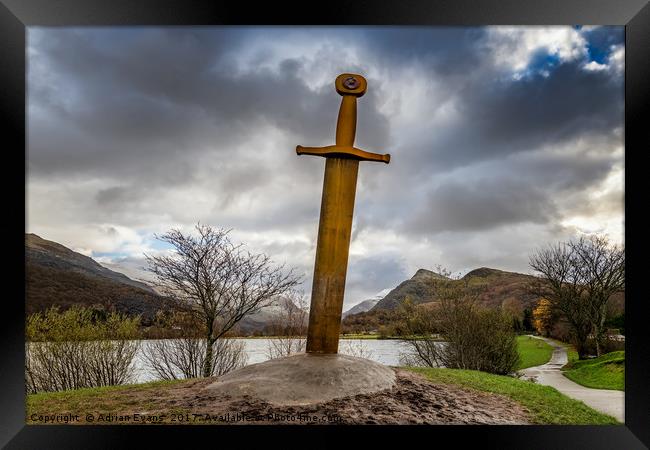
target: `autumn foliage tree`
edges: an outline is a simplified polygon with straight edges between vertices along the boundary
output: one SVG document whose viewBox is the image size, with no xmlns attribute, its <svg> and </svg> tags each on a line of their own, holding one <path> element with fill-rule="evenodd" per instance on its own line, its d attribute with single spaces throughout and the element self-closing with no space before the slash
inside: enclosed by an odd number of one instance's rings
<svg viewBox="0 0 650 450">
<path fill-rule="evenodd" d="M 533 323 L 536 330 L 541 334 L 547 337 L 549 337 L 557 319 L 557 314 L 555 313 L 553 305 L 549 299 L 542 298 L 537 302 L 537 306 L 533 309 Z"/>
<path fill-rule="evenodd" d="M 588 351 L 587 341 L 592 335 L 596 344 L 596 354 L 600 355 L 605 333 L 605 325 L 608 299 L 614 294 L 623 290 L 625 286 L 625 252 L 623 246 L 613 245 L 603 236 L 582 237 L 577 240 L 556 244 L 540 250 L 531 255 L 529 265 L 540 275 L 532 288 L 539 295 L 547 299 L 562 312 L 570 326 L 574 344 L 581 359 L 586 358 Z"/>
</svg>

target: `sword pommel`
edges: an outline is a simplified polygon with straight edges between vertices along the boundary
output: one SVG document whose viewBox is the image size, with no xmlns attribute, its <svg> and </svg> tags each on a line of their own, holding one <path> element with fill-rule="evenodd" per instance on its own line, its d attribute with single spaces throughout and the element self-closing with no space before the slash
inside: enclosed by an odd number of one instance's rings
<svg viewBox="0 0 650 450">
<path fill-rule="evenodd" d="M 364 95 L 367 89 L 367 80 L 362 76 L 357 74 L 345 73 L 338 76 L 335 81 L 335 87 L 337 92 L 341 95 L 351 95 L 356 97 L 360 97 Z"/>
</svg>

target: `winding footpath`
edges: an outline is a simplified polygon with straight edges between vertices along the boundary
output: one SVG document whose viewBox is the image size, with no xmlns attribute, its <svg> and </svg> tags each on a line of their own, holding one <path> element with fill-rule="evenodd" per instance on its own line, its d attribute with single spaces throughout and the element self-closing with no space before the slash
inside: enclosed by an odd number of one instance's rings
<svg viewBox="0 0 650 450">
<path fill-rule="evenodd" d="M 549 339 L 536 336 L 531 336 L 545 341 L 554 348 L 551 358 L 546 364 L 528 368 L 523 370 L 525 378 L 529 379 L 534 378 L 538 384 L 551 386 L 567 396 L 583 402 L 594 409 L 614 417 L 624 424 L 624 392 L 616 390 L 594 389 L 582 386 L 572 381 L 563 375 L 560 369 L 568 362 L 567 351 L 565 347 L 560 345 Z"/>
</svg>

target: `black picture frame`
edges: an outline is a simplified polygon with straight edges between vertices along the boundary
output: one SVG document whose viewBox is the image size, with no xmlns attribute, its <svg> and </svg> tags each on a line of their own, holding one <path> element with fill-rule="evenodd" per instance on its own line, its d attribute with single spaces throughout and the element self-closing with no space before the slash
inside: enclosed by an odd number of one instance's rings
<svg viewBox="0 0 650 450">
<path fill-rule="evenodd" d="M 8 448 L 129 448 L 146 444 L 148 448 L 185 448 L 205 442 L 213 446 L 227 445 L 225 437 L 238 439 L 241 444 L 252 436 L 264 436 L 267 443 L 307 446 L 333 438 L 333 445 L 350 444 L 353 440 L 368 446 L 389 439 L 413 445 L 451 445 L 462 448 L 469 443 L 485 448 L 514 449 L 637 449 L 650 447 L 650 394 L 647 383 L 650 379 L 650 350 L 642 287 L 645 280 L 639 267 L 646 252 L 636 212 L 644 206 L 642 190 L 634 186 L 642 181 L 644 167 L 639 160 L 650 148 L 650 125 L 646 120 L 650 96 L 650 5 L 644 0 L 555 0 L 542 2 L 533 0 L 377 1 L 342 0 L 328 3 L 274 2 L 258 3 L 163 0 L 0 0 L 0 106 L 5 140 L 3 190 L 11 200 L 3 210 L 2 229 L 4 233 L 7 264 L 6 283 L 11 286 L 3 301 L 2 352 L 0 383 L 3 411 L 0 429 L 0 443 Z M 24 275 L 24 258 L 26 157 L 26 122 L 25 33 L 28 26 L 184 25 L 223 25 L 227 24 L 369 25 L 624 25 L 626 48 L 625 75 L 625 239 L 628 262 L 626 285 L 626 359 L 625 426 L 435 426 L 413 427 L 374 426 L 358 427 L 307 427 L 249 426 L 243 427 L 105 426 L 25 425 L 24 356 Z"/>
</svg>

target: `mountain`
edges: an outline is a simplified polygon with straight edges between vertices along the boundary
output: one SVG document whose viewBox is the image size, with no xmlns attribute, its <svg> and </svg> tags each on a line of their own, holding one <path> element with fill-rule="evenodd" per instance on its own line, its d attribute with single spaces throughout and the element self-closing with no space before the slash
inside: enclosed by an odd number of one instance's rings
<svg viewBox="0 0 650 450">
<path fill-rule="evenodd" d="M 535 278 L 534 276 L 483 267 L 469 272 L 458 282 L 466 282 L 469 284 L 478 284 L 482 286 L 482 291 L 479 297 L 479 301 L 483 306 L 492 307 L 497 307 L 502 306 L 504 302 L 516 300 L 520 304 L 522 308 L 534 308 L 539 296 L 529 292 L 528 287 Z"/>
<path fill-rule="evenodd" d="M 348 310 L 342 313 L 342 319 L 349 315 L 356 314 L 368 311 L 374 307 L 382 298 L 372 298 L 363 301 L 354 306 Z"/>
<path fill-rule="evenodd" d="M 158 310 L 170 309 L 175 307 L 171 300 L 159 294 L 151 287 L 142 282 L 133 280 L 124 274 L 104 267 L 91 258 L 76 252 L 58 243 L 44 239 L 35 234 L 25 234 L 26 296 L 26 315 L 43 311 L 54 305 L 64 309 L 74 305 L 97 307 L 130 315 L 141 315 L 141 323 L 146 326 L 151 325 Z M 237 332 L 242 335 L 263 332 L 281 312 L 300 308 L 286 298 L 278 298 L 257 312 L 244 317 L 237 325 Z M 126 267 L 130 273 L 140 274 L 138 264 L 134 263 Z M 120 264 L 112 264 L 111 267 L 120 268 Z M 305 325 L 309 315 L 305 314 Z"/>
<path fill-rule="evenodd" d="M 297 321 L 302 313 L 303 325 L 307 327 L 308 319 L 308 312 L 303 310 L 290 299 L 285 297 L 280 297 L 275 299 L 268 305 L 263 307 L 258 311 L 252 314 L 245 316 L 235 327 L 234 332 L 238 335 L 244 335 L 257 334 L 267 332 L 274 332 L 270 328 L 274 322 L 283 323 L 284 317 L 285 319 L 290 311 Z"/>
<path fill-rule="evenodd" d="M 431 271 L 423 269 L 418 270 L 412 278 L 403 282 L 399 285 L 374 306 L 371 311 L 383 310 L 393 310 L 404 301 L 407 296 L 416 304 L 431 302 L 435 300 L 436 292 L 435 282 L 441 280 L 447 280 L 456 285 L 481 285 L 483 289 L 479 297 L 479 302 L 485 306 L 492 307 L 497 307 L 509 300 L 515 300 L 524 308 L 532 307 L 537 298 L 526 290 L 529 282 L 533 280 L 533 276 L 483 267 L 471 271 L 459 280 L 453 280 Z"/>
<path fill-rule="evenodd" d="M 374 307 L 379 301 L 385 297 L 388 292 L 390 292 L 390 289 L 385 289 L 380 292 L 374 296 L 359 303 L 353 306 L 349 310 L 342 312 L 342 319 L 350 315 L 368 311 Z"/>
<path fill-rule="evenodd" d="M 106 261 L 99 261 L 102 266 L 125 275 L 133 280 L 137 280 L 150 287 L 153 291 L 161 295 L 165 295 L 161 288 L 156 285 L 156 278 L 154 274 L 146 270 L 147 262 L 144 257 L 127 257 Z"/>
<path fill-rule="evenodd" d="M 78 253 L 58 243 L 46 240 L 34 234 L 25 234 L 26 304 L 26 313 L 30 314 L 44 310 L 52 306 L 58 306 L 64 309 L 73 305 L 96 306 L 130 315 L 140 314 L 144 325 L 150 324 L 158 310 L 171 307 L 171 301 L 159 295 L 150 287 L 143 283 L 131 279 L 125 275 L 102 266 L 91 258 Z"/>
<path fill-rule="evenodd" d="M 378 310 L 382 309 L 393 310 L 406 299 L 407 296 L 412 299 L 415 303 L 423 303 L 433 301 L 435 294 L 435 280 L 449 280 L 449 278 L 429 270 L 423 269 L 419 269 L 412 278 L 401 283 L 376 304 L 371 310 Z"/>
<path fill-rule="evenodd" d="M 96 276 L 110 279 L 116 282 L 121 283 L 142 289 L 151 293 L 156 293 L 151 287 L 141 282 L 133 280 L 123 274 L 104 267 L 89 257 L 73 251 L 58 243 L 43 239 L 35 234 L 26 234 L 25 242 L 26 252 L 26 256 L 30 262 L 41 266 L 70 271 L 90 276 Z"/>
</svg>

